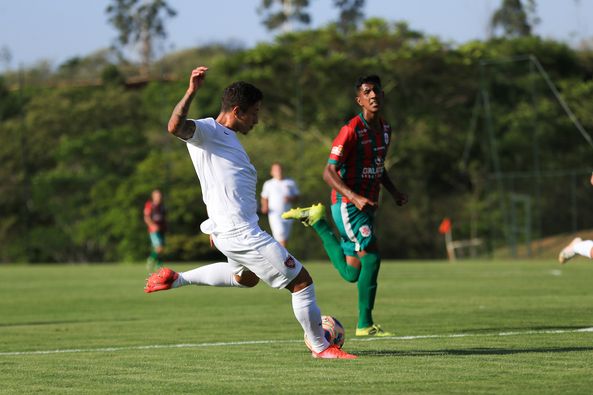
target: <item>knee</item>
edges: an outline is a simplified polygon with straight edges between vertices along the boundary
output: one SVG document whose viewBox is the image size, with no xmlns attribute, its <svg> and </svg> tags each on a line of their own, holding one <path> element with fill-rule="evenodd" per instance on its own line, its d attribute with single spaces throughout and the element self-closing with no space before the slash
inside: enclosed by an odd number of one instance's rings
<svg viewBox="0 0 593 395">
<path fill-rule="evenodd" d="M 350 283 L 355 283 L 358 281 L 360 274 L 360 270 L 355 270 L 357 269 L 353 268 L 352 269 L 346 272 L 343 277 L 344 279 L 345 280 Z"/>
<path fill-rule="evenodd" d="M 255 287 L 259 282 L 259 278 L 252 272 L 245 272 L 240 275 L 235 275 L 235 280 L 241 285 L 245 287 L 250 287 L 248 288 Z"/>
<path fill-rule="evenodd" d="M 303 267 L 299 273 L 286 287 L 291 293 L 297 292 L 307 287 L 313 283 L 313 281 L 310 275 L 307 270 Z"/>
</svg>

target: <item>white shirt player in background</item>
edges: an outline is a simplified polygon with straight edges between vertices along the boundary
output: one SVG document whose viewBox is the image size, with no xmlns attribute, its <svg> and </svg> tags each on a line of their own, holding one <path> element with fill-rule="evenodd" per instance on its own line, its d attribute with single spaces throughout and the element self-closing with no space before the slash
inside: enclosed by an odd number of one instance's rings
<svg viewBox="0 0 593 395">
<path fill-rule="evenodd" d="M 282 246 L 267 233 L 261 230 L 258 224 L 256 190 L 257 174 L 237 135 L 246 134 L 256 125 L 263 94 L 257 87 L 244 82 L 236 82 L 228 86 L 223 93 L 220 113 L 217 117 L 194 120 L 187 119 L 188 112 L 194 97 L 204 82 L 208 68 L 201 66 L 192 70 L 188 88 L 182 99 L 175 107 L 168 123 L 168 131 L 185 142 L 201 185 L 203 198 L 209 217 L 200 227 L 203 232 L 209 234 L 214 245 L 227 257 L 227 261 L 210 264 L 185 272 L 178 273 L 169 268 L 164 267 L 149 277 L 144 290 L 148 293 L 190 285 L 228 287 L 254 287 L 261 279 L 270 286 L 278 289 L 285 288 L 291 292 L 293 312 L 310 342 L 313 357 L 328 359 L 353 359 L 357 357 L 343 351 L 336 345 L 332 345 L 325 339 L 320 310 L 317 305 L 313 281 L 307 270 Z"/>
<path fill-rule="evenodd" d="M 560 253 L 558 257 L 559 262 L 563 264 L 577 255 L 577 254 L 590 259 L 593 259 L 593 240 L 583 240 L 579 237 L 577 237 L 572 240 L 570 244 L 565 247 Z M 591 176 L 590 182 L 593 186 L 593 173 Z"/>
<path fill-rule="evenodd" d="M 268 215 L 268 219 L 273 236 L 282 246 L 286 247 L 288 239 L 290 235 L 293 221 L 291 220 L 286 220 L 281 217 L 282 213 L 292 208 L 292 204 L 298 199 L 299 191 L 296 182 L 289 178 L 284 178 L 282 165 L 276 162 L 271 165 L 270 175 L 273 177 L 263 184 L 261 195 L 261 212 Z"/>
</svg>

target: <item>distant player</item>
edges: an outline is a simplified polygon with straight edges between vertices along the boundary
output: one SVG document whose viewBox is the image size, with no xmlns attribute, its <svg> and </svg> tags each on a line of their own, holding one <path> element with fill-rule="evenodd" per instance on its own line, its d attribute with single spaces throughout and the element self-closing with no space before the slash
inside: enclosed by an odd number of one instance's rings
<svg viewBox="0 0 593 395">
<path fill-rule="evenodd" d="M 270 172 L 272 178 L 266 181 L 263 185 L 261 196 L 261 212 L 268 215 L 269 222 L 273 237 L 283 246 L 286 247 L 292 226 L 292 221 L 283 219 L 281 215 L 292 207 L 292 203 L 298 199 L 299 191 L 296 182 L 289 178 L 284 178 L 282 165 L 277 162 L 272 164 Z"/>
<path fill-rule="evenodd" d="M 408 200 L 407 195 L 399 191 L 392 182 L 384 165 L 391 137 L 391 128 L 381 117 L 384 95 L 379 77 L 375 75 L 359 78 L 355 86 L 356 95 L 355 100 L 361 108 L 361 113 L 352 119 L 343 127 L 333 142 L 328 162 L 324 170 L 323 178 L 332 189 L 331 198 L 332 202 L 331 211 L 334 222 L 338 228 L 341 238 L 341 244 L 336 238 L 329 224 L 325 219 L 325 208 L 321 203 L 308 208 L 293 209 L 283 214 L 284 218 L 300 219 L 304 224 L 312 226 L 319 236 L 332 263 L 344 279 L 349 282 L 357 282 L 358 292 L 358 313 L 357 336 L 388 336 L 392 334 L 383 330 L 380 325 L 375 324 L 372 315 L 377 289 L 377 281 L 380 265 L 380 258 L 374 226 L 374 220 L 381 184 L 385 187 L 398 205 L 406 204 Z"/>
<path fill-rule="evenodd" d="M 588 258 L 593 259 L 593 240 L 583 240 L 579 237 L 577 237 L 568 245 L 560 252 L 558 259 L 561 264 L 563 264 L 577 255 L 577 254 Z M 593 186 L 593 173 L 590 180 L 590 181 Z"/>
<path fill-rule="evenodd" d="M 235 82 L 224 90 L 220 112 L 216 119 L 212 118 L 188 120 L 187 115 L 191 102 L 206 78 L 207 67 L 202 66 L 192 70 L 188 90 L 173 111 L 168 124 L 168 132 L 185 141 L 201 185 L 203 197 L 209 218 L 201 224 L 201 230 L 210 236 L 215 245 L 229 260 L 204 266 L 185 272 L 177 273 L 168 268 L 163 268 L 148 278 L 145 289 L 147 293 L 189 285 L 204 285 L 226 287 L 254 287 L 261 279 L 270 286 L 277 289 L 286 288 L 292 293 L 292 305 L 294 314 L 312 345 L 313 356 L 317 358 L 329 358 L 352 359 L 356 357 L 329 343 L 324 337 L 320 311 L 317 305 L 313 282 L 310 275 L 298 260 L 268 234 L 260 229 L 258 224 L 256 190 L 257 173 L 238 138 L 238 133 L 246 135 L 258 121 L 258 115 L 263 95 L 259 88 L 244 82 Z"/>
<path fill-rule="evenodd" d="M 155 271 L 156 268 L 162 267 L 162 257 L 164 250 L 165 242 L 166 220 L 166 212 L 162 197 L 161 191 L 156 189 L 151 192 L 151 198 L 145 204 L 143 212 L 144 216 L 144 221 L 147 226 L 151 244 L 151 252 L 147 260 L 147 269 L 149 273 Z"/>
</svg>

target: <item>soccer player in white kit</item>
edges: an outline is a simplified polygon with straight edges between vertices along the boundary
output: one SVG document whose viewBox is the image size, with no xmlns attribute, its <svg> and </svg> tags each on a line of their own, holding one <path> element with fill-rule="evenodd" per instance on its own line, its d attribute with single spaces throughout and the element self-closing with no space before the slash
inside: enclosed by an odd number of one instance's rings
<svg viewBox="0 0 593 395">
<path fill-rule="evenodd" d="M 561 264 L 563 264 L 577 255 L 580 255 L 593 260 L 593 240 L 583 240 L 579 237 L 574 238 L 570 244 L 565 247 L 559 254 L 558 259 Z M 593 173 L 591 176 L 590 182 L 593 186 Z"/>
<path fill-rule="evenodd" d="M 193 120 L 187 119 L 189 108 L 195 95 L 204 82 L 208 67 L 201 66 L 192 70 L 188 90 L 174 109 L 168 124 L 168 132 L 185 141 L 200 182 L 209 218 L 201 224 L 201 230 L 209 235 L 215 246 L 227 257 L 227 261 L 207 265 L 185 272 L 176 273 L 169 268 L 163 268 L 149 277 L 144 290 L 148 293 L 189 285 L 202 285 L 226 287 L 253 287 L 261 280 L 276 289 L 287 288 L 292 294 L 292 305 L 294 314 L 312 345 L 312 355 L 317 358 L 332 359 L 353 359 L 357 357 L 345 352 L 325 339 L 321 323 L 321 313 L 317 305 L 312 278 L 300 262 L 258 225 L 256 191 L 257 174 L 238 138 L 236 133 L 247 134 L 258 121 L 258 114 L 263 96 L 259 88 L 244 82 L 235 82 L 224 90 L 220 112 L 216 119 L 212 118 Z"/>
<path fill-rule="evenodd" d="M 299 195 L 299 191 L 296 182 L 289 178 L 284 178 L 282 165 L 276 161 L 271 167 L 270 173 L 272 177 L 263 184 L 261 195 L 261 212 L 268 215 L 268 219 L 273 236 L 282 246 L 286 247 L 291 230 L 293 221 L 284 219 L 280 216 L 286 211 L 292 208 L 292 203 L 295 202 Z"/>
</svg>

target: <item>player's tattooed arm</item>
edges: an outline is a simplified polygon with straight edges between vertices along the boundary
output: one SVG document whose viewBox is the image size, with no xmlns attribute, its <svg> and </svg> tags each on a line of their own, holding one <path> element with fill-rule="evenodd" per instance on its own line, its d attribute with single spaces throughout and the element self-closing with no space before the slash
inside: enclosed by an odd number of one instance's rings
<svg viewBox="0 0 593 395">
<path fill-rule="evenodd" d="M 187 92 L 181 100 L 175 107 L 168 123 L 168 132 L 182 139 L 188 139 L 192 137 L 195 131 L 195 122 L 187 120 L 187 116 L 191 102 L 195 93 Z"/>
<path fill-rule="evenodd" d="M 168 132 L 183 139 L 188 139 L 192 137 L 195 131 L 195 122 L 187 120 L 189 109 L 195 95 L 198 90 L 204 82 L 206 72 L 209 68 L 202 66 L 193 69 L 190 78 L 189 86 L 185 94 L 178 104 L 175 106 L 168 123 Z"/>
</svg>

